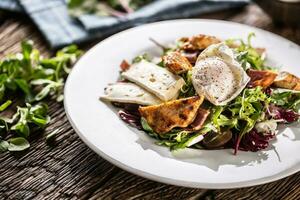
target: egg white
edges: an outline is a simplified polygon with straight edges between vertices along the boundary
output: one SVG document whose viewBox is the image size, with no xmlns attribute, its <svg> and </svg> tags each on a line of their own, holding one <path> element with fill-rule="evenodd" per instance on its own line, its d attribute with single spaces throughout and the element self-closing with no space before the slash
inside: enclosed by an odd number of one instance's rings
<svg viewBox="0 0 300 200">
<path fill-rule="evenodd" d="M 208 101 L 215 105 L 221 106 L 226 104 L 238 96 L 245 87 L 250 80 L 249 76 L 246 73 L 239 62 L 235 60 L 233 50 L 223 43 L 219 43 L 210 46 L 201 53 L 198 58 L 195 65 L 192 70 L 192 79 L 193 85 L 196 91 L 200 95 L 204 95 Z"/>
</svg>

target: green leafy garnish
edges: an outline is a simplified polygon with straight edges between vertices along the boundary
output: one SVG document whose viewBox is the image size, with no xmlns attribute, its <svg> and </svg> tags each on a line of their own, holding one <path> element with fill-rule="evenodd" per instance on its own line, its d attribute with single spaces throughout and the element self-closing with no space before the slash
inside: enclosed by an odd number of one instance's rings
<svg viewBox="0 0 300 200">
<path fill-rule="evenodd" d="M 300 110 L 300 91 L 289 90 L 285 89 L 274 89 L 273 88 L 272 93 L 270 98 L 272 103 L 274 103 L 274 104 L 287 109 L 291 109 L 297 112 L 299 112 Z"/>
<path fill-rule="evenodd" d="M 42 128 L 48 123 L 49 119 L 48 115 L 47 117 L 48 106 L 45 104 L 40 103 L 42 104 L 36 104 L 33 108 L 30 104 L 26 104 L 26 107 L 18 107 L 17 113 L 14 116 L 14 118 L 19 118 L 16 124 L 11 127 L 11 131 L 12 130 L 16 131 L 19 135 L 25 138 L 29 137 L 30 131 L 29 125 L 32 124 L 36 125 L 41 128 Z"/>
<path fill-rule="evenodd" d="M 230 46 L 233 46 L 237 54 L 237 60 L 241 63 L 242 67 L 246 70 L 249 68 L 252 68 L 257 70 L 272 69 L 274 69 L 265 65 L 265 60 L 263 56 L 254 48 L 253 47 L 251 43 L 252 38 L 255 37 L 255 33 L 250 33 L 247 38 L 247 42 L 245 42 L 241 39 L 232 39 L 226 40 L 226 44 Z"/>
<path fill-rule="evenodd" d="M 7 141 L 1 140 L 0 141 L 0 153 L 3 152 L 7 151 L 8 149 L 9 143 Z"/>
<path fill-rule="evenodd" d="M 148 132 L 153 132 L 152 128 L 149 126 L 145 118 L 142 117 L 141 120 L 141 124 L 143 129 Z"/>
<path fill-rule="evenodd" d="M 219 133 L 221 130 L 223 127 L 225 130 L 230 129 L 236 130 L 241 137 L 245 134 L 252 130 L 255 125 L 257 121 L 263 120 L 263 115 L 262 113 L 266 110 L 266 106 L 270 103 L 270 99 L 263 91 L 261 87 L 255 87 L 257 88 L 247 89 L 249 88 L 244 89 L 242 93 L 228 105 L 224 106 L 213 106 L 211 110 L 212 111 L 211 116 L 211 120 L 214 126 Z"/>
<path fill-rule="evenodd" d="M 197 134 L 191 133 L 190 131 L 186 131 L 182 130 L 177 132 L 167 133 L 163 135 L 161 140 L 159 140 L 156 144 L 169 147 L 171 151 L 172 150 L 176 150 L 184 148 L 186 148 L 193 139 L 199 135 Z"/>
<path fill-rule="evenodd" d="M 243 93 L 236 98 L 230 105 L 228 105 L 226 109 L 231 112 L 232 119 L 233 118 L 237 118 L 238 122 L 237 121 L 235 128 L 236 126 L 238 130 L 241 130 L 241 136 L 253 129 L 254 125 L 259 119 L 263 120 L 261 118 L 262 114 L 265 110 L 266 105 L 270 104 L 270 100 L 268 97 L 263 91 L 261 87 L 255 87 L 257 88 L 248 89 L 248 88 L 244 89 Z"/>
<path fill-rule="evenodd" d="M 143 60 L 145 60 L 149 62 L 151 61 L 151 59 L 147 53 L 144 53 L 144 54 L 136 56 L 137 57 L 133 58 L 132 63 L 135 64 L 133 63 L 138 63 L 142 61 Z"/>
<path fill-rule="evenodd" d="M 57 101 L 63 101 L 63 91 L 64 81 L 70 71 L 70 68 L 82 53 L 75 45 L 68 46 L 57 52 L 55 56 L 51 58 L 43 58 L 37 49 L 34 49 L 32 41 L 25 41 L 21 43 L 22 52 L 7 57 L 0 61 L 0 147 L 1 151 L 9 150 L 10 151 L 20 151 L 28 148 L 30 143 L 24 138 L 28 138 L 32 129 L 43 128 L 49 122 L 50 118 L 47 113 L 48 111 L 48 105 L 41 101 L 47 98 L 55 99 Z M 16 110 L 16 113 L 11 117 L 7 117 L 6 111 L 9 106 Z M 18 101 L 12 103 L 14 98 L 18 96 Z"/>
<path fill-rule="evenodd" d="M 11 105 L 12 101 L 11 100 L 7 100 L 7 101 L 3 103 L 0 107 L 0 112 L 4 111 L 7 107 Z"/>
<path fill-rule="evenodd" d="M 150 136 L 156 139 L 157 140 L 156 144 L 169 147 L 171 151 L 175 150 L 182 149 L 190 146 L 196 138 L 212 130 L 210 125 L 206 125 L 199 131 L 195 132 L 178 129 L 174 129 L 167 133 L 162 134 L 158 134 L 154 132 L 147 122 L 145 118 L 141 118 L 141 124 L 144 131 Z"/>
<path fill-rule="evenodd" d="M 225 106 L 213 106 L 211 110 L 212 111 L 211 116 L 211 121 L 213 125 L 217 130 L 216 132 L 220 132 L 223 130 L 230 130 L 237 135 L 237 138 L 235 146 L 235 154 L 239 146 L 239 143 L 245 134 L 249 133 L 255 126 L 257 122 L 266 120 L 264 114 L 268 106 L 271 102 L 271 99 L 266 95 L 261 87 L 257 87 L 249 89 L 249 88 L 244 89 L 242 93 L 237 97 L 229 104 Z"/>
<path fill-rule="evenodd" d="M 29 142 L 24 138 L 22 137 L 15 137 L 17 138 L 12 138 L 8 140 L 8 144 L 7 148 L 8 150 L 13 152 L 16 151 L 23 151 L 29 148 L 30 146 Z"/>
<path fill-rule="evenodd" d="M 182 76 L 185 81 L 185 85 L 181 88 L 179 96 L 179 98 L 182 98 L 194 96 L 196 93 L 196 92 L 193 86 L 192 81 L 192 73 L 193 72 L 189 71 L 182 75 Z"/>
</svg>

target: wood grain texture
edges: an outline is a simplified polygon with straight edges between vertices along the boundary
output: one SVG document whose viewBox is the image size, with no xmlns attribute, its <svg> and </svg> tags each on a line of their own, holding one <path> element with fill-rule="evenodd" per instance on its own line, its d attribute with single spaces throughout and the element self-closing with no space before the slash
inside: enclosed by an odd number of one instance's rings
<svg viewBox="0 0 300 200">
<path fill-rule="evenodd" d="M 271 183 L 253 187 L 239 189 L 225 190 L 210 190 L 186 188 L 168 185 L 152 181 L 133 175 L 118 168 L 109 163 L 97 155 L 84 144 L 78 137 L 68 122 L 64 112 L 63 105 L 55 102 L 49 101 L 49 106 L 52 119 L 45 131 L 37 131 L 32 134 L 30 149 L 21 155 L 17 155 L 8 153 L 0 154 L 0 199 L 104 199 L 188 199 L 192 200 L 205 199 L 286 199 L 300 199 L 300 172 L 284 179 Z M 53 52 L 48 51 L 45 42 L 30 21 L 21 16 L 16 17 L 12 16 L 8 17 L 0 13 L 0 59 L 9 53 L 18 52 L 20 49 L 19 42 L 25 39 L 30 39 L 34 41 L 37 48 L 40 49 L 43 55 L 49 55 Z M 224 19 L 251 25 L 259 27 L 279 34 L 299 44 L 300 44 L 300 29 L 281 27 L 275 27 L 271 22 L 270 18 L 265 15 L 257 6 L 253 5 L 241 10 L 235 10 L 202 16 L 200 18 L 207 18 Z M 55 139 L 55 146 L 50 146 L 45 143 L 44 134 L 48 133 L 57 128 L 61 129 Z M 89 45 L 82 48 L 88 49 Z"/>
</svg>

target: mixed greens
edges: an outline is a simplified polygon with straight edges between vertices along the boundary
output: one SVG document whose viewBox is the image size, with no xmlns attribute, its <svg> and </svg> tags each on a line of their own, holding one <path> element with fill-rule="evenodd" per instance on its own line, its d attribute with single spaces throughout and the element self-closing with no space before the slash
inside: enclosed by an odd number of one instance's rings
<svg viewBox="0 0 300 200">
<path fill-rule="evenodd" d="M 79 16 L 83 14 L 95 14 L 101 16 L 110 16 L 121 17 L 128 13 L 130 13 L 147 4 L 153 1 L 154 0 L 68 0 L 68 4 L 69 10 L 71 15 L 75 16 Z"/>
<path fill-rule="evenodd" d="M 287 123 L 298 122 L 300 115 L 300 91 L 289 88 L 280 88 L 271 84 L 266 86 L 265 78 L 273 74 L 277 75 L 276 69 L 269 67 L 266 63 L 264 49 L 254 48 L 251 43 L 251 39 L 256 35 L 249 34 L 247 42 L 239 39 L 232 39 L 224 41 L 234 52 L 235 58 L 249 75 L 249 71 L 254 70 L 256 76 L 251 78 L 251 82 L 257 79 L 262 82 L 249 83 L 240 94 L 226 105 L 222 106 L 215 105 L 205 100 L 201 107 L 211 111 L 205 122 L 200 130 L 194 131 L 184 128 L 174 128 L 169 132 L 161 134 L 154 131 L 145 118 L 140 116 L 138 112 L 122 108 L 123 115 L 122 119 L 126 122 L 143 130 L 150 136 L 156 139 L 158 145 L 168 146 L 172 151 L 189 147 L 203 149 L 233 148 L 235 155 L 238 150 L 253 151 L 257 151 L 268 147 L 270 139 L 274 138 L 277 132 L 276 128 L 278 123 Z M 175 47 L 169 48 L 157 45 L 163 49 L 163 57 L 171 52 L 178 52 L 185 56 L 193 65 L 198 55 L 204 50 L 194 50 L 182 48 L 183 44 L 187 39 L 179 40 Z M 191 70 L 189 70 L 179 75 L 185 80 L 185 84 L 181 89 L 178 99 L 195 96 L 197 93 L 193 85 Z M 133 63 L 139 62 L 145 58 L 144 54 L 134 59 Z M 161 67 L 166 67 L 164 62 L 160 61 L 157 65 Z M 291 74 L 298 83 L 300 79 Z M 127 119 L 125 113 L 129 116 Z"/>
<path fill-rule="evenodd" d="M 63 100 L 63 92 L 64 80 L 70 71 L 70 67 L 78 58 L 82 52 L 74 45 L 68 46 L 57 52 L 55 56 L 51 58 L 44 58 L 37 49 L 34 49 L 32 41 L 25 41 L 21 43 L 22 52 L 13 55 L 9 55 L 0 62 L 0 145 L 0 152 L 8 151 L 21 151 L 30 147 L 28 139 L 32 130 L 44 128 L 50 119 L 48 112 L 48 106 L 44 100 L 50 98 L 59 102 Z M 51 133 L 45 137 L 50 140 L 55 134 Z"/>
</svg>

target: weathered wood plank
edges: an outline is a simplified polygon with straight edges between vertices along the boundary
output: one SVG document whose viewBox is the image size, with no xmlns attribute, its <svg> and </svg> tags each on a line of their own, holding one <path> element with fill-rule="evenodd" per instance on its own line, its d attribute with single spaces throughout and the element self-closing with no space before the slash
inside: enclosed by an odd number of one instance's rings
<svg viewBox="0 0 300 200">
<path fill-rule="evenodd" d="M 300 193 L 300 175 L 299 173 L 283 179 L 272 183 L 247 188 L 231 190 L 221 190 L 215 191 L 215 195 L 216 199 L 238 199 L 257 200 L 262 199 L 260 200 L 271 199 L 287 199 L 291 200 L 296 199 L 294 200 L 299 199 Z"/>
<path fill-rule="evenodd" d="M 120 171 L 109 181 L 91 195 L 93 198 L 90 199 L 153 199 L 183 199 L 190 198 L 196 195 L 199 196 L 203 195 L 208 190 L 200 189 L 195 189 L 173 186 L 171 186 L 164 184 L 159 183 L 152 181 L 136 176 L 124 171 Z"/>
</svg>

